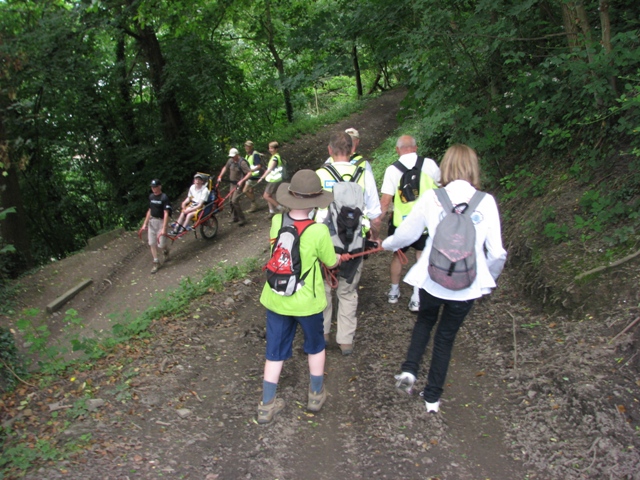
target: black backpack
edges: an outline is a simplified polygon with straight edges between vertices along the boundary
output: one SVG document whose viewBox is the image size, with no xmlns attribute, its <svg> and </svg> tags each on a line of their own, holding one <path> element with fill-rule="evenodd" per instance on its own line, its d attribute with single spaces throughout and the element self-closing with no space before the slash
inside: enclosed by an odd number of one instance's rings
<svg viewBox="0 0 640 480">
<path fill-rule="evenodd" d="M 433 236 L 433 243 L 429 258 L 428 272 L 431 279 L 447 289 L 455 291 L 467 288 L 472 284 L 476 277 L 476 255 L 475 251 L 476 235 L 475 227 L 471 216 L 486 193 L 477 190 L 468 203 L 463 203 L 453 206 L 445 189 L 439 188 L 434 191 L 444 210 L 445 216 L 439 223 Z"/>
<path fill-rule="evenodd" d="M 405 203 L 414 202 L 420 196 L 420 182 L 422 169 L 425 158 L 418 155 L 415 165 L 410 169 L 409 169 L 399 161 L 394 162 L 392 165 L 403 173 L 398 186 L 398 194 L 402 202 Z"/>
<path fill-rule="evenodd" d="M 266 271 L 267 281 L 273 291 L 281 296 L 291 296 L 303 286 L 306 278 L 313 266 L 303 273 L 300 254 L 300 237 L 309 226 L 316 223 L 312 220 L 294 220 L 287 214 L 282 214 L 282 224 L 272 248 L 272 254 L 268 262 L 262 269 Z"/>
</svg>

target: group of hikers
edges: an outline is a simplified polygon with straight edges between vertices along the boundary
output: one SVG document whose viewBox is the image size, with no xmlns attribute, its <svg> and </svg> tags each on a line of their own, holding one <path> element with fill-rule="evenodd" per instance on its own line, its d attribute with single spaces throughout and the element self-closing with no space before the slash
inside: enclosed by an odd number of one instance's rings
<svg viewBox="0 0 640 480">
<path fill-rule="evenodd" d="M 266 308 L 266 349 L 262 398 L 258 405 L 257 420 L 260 424 L 270 423 L 286 404 L 276 393 L 284 361 L 292 357 L 295 333 L 299 325 L 304 333 L 303 351 L 307 354 L 310 375 L 307 409 L 317 413 L 328 397 L 324 384 L 325 349 L 330 340 L 335 298 L 337 310 L 335 339 L 343 355 L 352 355 L 357 325 L 358 285 L 362 274 L 364 254 L 384 250 L 394 252 L 390 265 L 391 286 L 386 298 L 392 305 L 399 301 L 404 252 L 413 247 L 417 260 L 403 280 L 414 287 L 407 309 L 417 314 L 405 361 L 395 379 L 395 387 L 399 392 L 411 394 L 419 372 L 419 367 L 435 324 L 434 346 L 426 384 L 422 393 L 427 412 L 437 413 L 456 335 L 475 300 L 491 291 L 505 264 L 507 254 L 502 245 L 500 220 L 496 202 L 492 195 L 480 191 L 480 170 L 476 152 L 466 145 L 456 144 L 449 148 L 438 165 L 431 159 L 418 156 L 415 138 L 402 135 L 395 144 L 399 159 L 385 169 L 380 198 L 370 164 L 356 151 L 360 138 L 359 132 L 352 128 L 331 134 L 328 147 L 329 159 L 316 171 L 305 169 L 297 171 L 288 183 L 283 181 L 283 166 L 276 141 L 269 144 L 271 156 L 266 169 L 250 141 L 245 142 L 246 160 L 233 147 L 218 180 L 228 169 L 231 182 L 252 201 L 250 212 L 257 209 L 253 187 L 265 178 L 268 182 L 263 196 L 269 205 L 271 256 L 265 268 L 267 278 L 259 300 Z M 158 179 L 151 181 L 150 207 L 143 225 L 149 232 L 149 243 L 154 260 L 154 273 L 159 267 L 158 250 L 168 255 L 166 244 L 159 243 L 167 229 L 170 206 Z M 196 192 L 186 198 L 176 229 L 185 228 L 202 188 L 197 173 L 192 187 Z M 234 191 L 235 200 L 233 221 L 242 226 L 246 221 Z M 380 235 L 382 223 L 393 206 L 386 238 L 382 242 Z"/>
</svg>

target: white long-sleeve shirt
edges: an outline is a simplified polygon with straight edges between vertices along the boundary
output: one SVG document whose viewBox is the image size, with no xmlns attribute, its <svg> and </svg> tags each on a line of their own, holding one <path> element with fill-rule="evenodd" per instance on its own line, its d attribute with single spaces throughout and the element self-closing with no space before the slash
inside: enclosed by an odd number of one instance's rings
<svg viewBox="0 0 640 480">
<path fill-rule="evenodd" d="M 506 262 L 507 254 L 502 244 L 500 219 L 497 205 L 493 196 L 486 194 L 472 215 L 476 230 L 476 265 L 477 275 L 472 285 L 465 289 L 457 291 L 447 289 L 432 280 L 428 273 L 429 258 L 436 229 L 445 214 L 434 190 L 429 190 L 420 196 L 411 212 L 396 230 L 394 234 L 383 241 L 382 246 L 385 250 L 395 251 L 412 243 L 420 237 L 426 228 L 430 233 L 423 253 L 418 261 L 405 276 L 404 281 L 409 284 L 423 289 L 437 298 L 460 301 L 475 299 L 490 293 Z M 456 180 L 445 187 L 453 205 L 469 202 L 476 190 L 472 185 L 463 180 Z"/>
</svg>

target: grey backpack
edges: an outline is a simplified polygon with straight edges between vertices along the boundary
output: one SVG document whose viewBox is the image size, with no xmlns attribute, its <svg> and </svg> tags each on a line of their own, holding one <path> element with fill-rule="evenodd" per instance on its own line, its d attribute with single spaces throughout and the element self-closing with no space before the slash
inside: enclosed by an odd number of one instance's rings
<svg viewBox="0 0 640 480">
<path fill-rule="evenodd" d="M 477 191 L 468 203 L 463 203 L 453 206 L 449 197 L 444 188 L 438 188 L 435 192 L 445 212 L 445 216 L 436 228 L 429 258 L 428 272 L 431 279 L 442 286 L 450 290 L 461 290 L 469 287 L 476 278 L 476 256 L 475 252 L 476 232 L 471 216 L 484 196 L 484 192 Z"/>
<path fill-rule="evenodd" d="M 358 253 L 364 251 L 363 220 L 365 206 L 364 189 L 358 182 L 364 171 L 364 167 L 357 167 L 351 175 L 345 173 L 345 177 L 351 177 L 346 181 L 333 165 L 328 164 L 323 166 L 331 175 L 335 181 L 332 191 L 334 199 L 328 208 L 328 213 L 325 222 L 329 229 L 335 252 L 340 254 L 345 253 Z M 340 263 L 339 275 L 346 279 L 347 283 L 352 283 L 357 269 L 363 257 L 357 257 L 348 261 Z"/>
</svg>

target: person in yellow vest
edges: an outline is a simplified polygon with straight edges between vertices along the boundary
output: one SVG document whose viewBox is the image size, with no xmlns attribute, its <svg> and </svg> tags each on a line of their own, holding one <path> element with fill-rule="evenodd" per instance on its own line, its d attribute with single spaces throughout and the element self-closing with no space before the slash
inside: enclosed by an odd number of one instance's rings
<svg viewBox="0 0 640 480">
<path fill-rule="evenodd" d="M 382 216 L 386 215 L 393 202 L 393 213 L 389 221 L 388 236 L 393 235 L 396 229 L 413 208 L 415 201 L 404 203 L 398 193 L 400 181 L 403 175 L 402 166 L 407 169 L 413 168 L 418 160 L 416 139 L 408 134 L 399 137 L 396 143 L 396 151 L 399 156 L 398 161 L 386 168 L 381 189 L 381 200 Z M 429 189 L 437 188 L 440 178 L 440 169 L 432 159 L 424 158 L 422 168 L 422 174 L 420 178 L 420 194 Z M 402 272 L 402 265 L 398 256 L 394 254 L 390 266 L 391 287 L 388 296 L 388 302 L 393 304 L 397 303 L 400 296 L 400 289 L 399 285 Z M 405 253 L 411 246 L 415 251 L 416 263 L 420 257 L 424 248 L 428 233 L 424 232 L 422 236 L 409 246 L 402 248 Z M 415 287 L 408 305 L 410 311 L 415 312 L 419 311 L 419 288 Z"/>
<path fill-rule="evenodd" d="M 279 144 L 277 141 L 269 142 L 269 151 L 272 156 L 269 161 L 267 170 L 262 175 L 258 181 L 266 180 L 267 184 L 263 196 L 269 207 L 269 218 L 271 218 L 277 213 L 283 209 L 275 198 L 275 194 L 283 180 L 284 168 L 283 162 L 278 152 Z"/>
<path fill-rule="evenodd" d="M 246 155 L 245 159 L 249 165 L 251 172 L 241 179 L 238 183 L 239 189 L 242 184 L 243 186 L 242 191 L 252 203 L 248 211 L 246 212 L 251 213 L 257 211 L 257 205 L 255 201 L 255 196 L 253 188 L 257 183 L 260 178 L 263 167 L 260 153 L 255 151 L 253 142 L 251 140 L 247 140 L 244 144 Z"/>
<path fill-rule="evenodd" d="M 364 196 L 364 205 L 363 212 L 365 218 L 371 222 L 371 229 L 370 233 L 373 241 L 378 240 L 381 215 L 381 210 L 376 183 L 372 173 L 363 168 L 350 163 L 350 155 L 352 147 L 351 137 L 345 131 L 332 134 L 328 148 L 331 159 L 331 165 L 346 182 L 355 175 L 359 176 L 357 183 L 362 187 Z M 353 351 L 354 340 L 357 324 L 358 286 L 363 266 L 363 257 L 358 257 L 346 262 L 342 262 L 338 270 L 338 285 L 336 289 L 336 298 L 338 302 L 336 340 L 343 355 L 350 355 Z M 333 313 L 331 287 L 325 283 L 325 290 L 327 298 L 327 306 L 324 311 L 324 327 L 325 341 L 329 340 Z M 321 180 L 324 189 L 333 192 L 336 180 L 327 167 L 323 166 L 316 171 Z M 324 222 L 328 214 L 327 210 L 319 210 L 316 216 L 316 221 L 320 223 Z M 333 243 L 337 253 L 341 253 L 339 248 Z"/>
<path fill-rule="evenodd" d="M 355 128 L 349 127 L 345 131 L 351 138 L 352 142 L 352 146 L 349 158 L 350 163 L 357 166 L 363 166 L 367 170 L 373 174 L 373 171 L 369 161 L 365 160 L 361 154 L 357 152 L 357 148 L 360 142 L 360 133 Z M 325 164 L 329 164 L 333 162 L 330 156 L 325 162 Z"/>
</svg>

